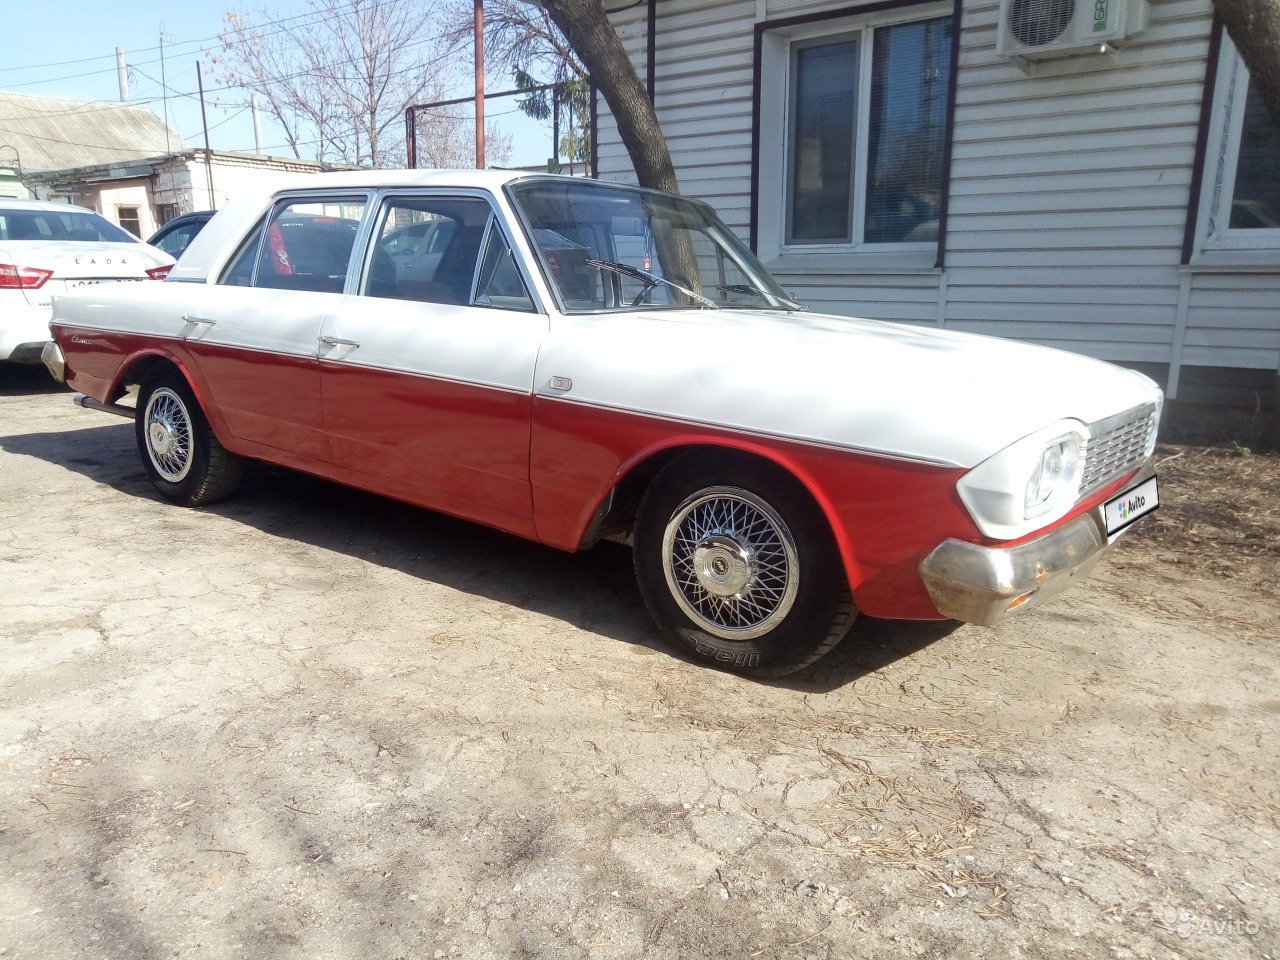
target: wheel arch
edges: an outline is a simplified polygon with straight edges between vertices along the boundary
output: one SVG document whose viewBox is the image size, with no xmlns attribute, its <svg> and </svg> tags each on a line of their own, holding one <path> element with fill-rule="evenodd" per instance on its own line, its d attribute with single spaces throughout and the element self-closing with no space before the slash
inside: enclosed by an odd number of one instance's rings
<svg viewBox="0 0 1280 960">
<path fill-rule="evenodd" d="M 584 549 L 603 539 L 629 539 L 635 523 L 637 507 L 646 490 L 659 473 L 671 464 L 700 457 L 730 458 L 766 466 L 797 487 L 819 511 L 841 557 L 850 587 L 854 589 L 861 578 L 852 543 L 840 522 L 834 505 L 817 478 L 797 460 L 770 446 L 725 438 L 696 437 L 692 438 L 675 438 L 636 453 L 622 465 L 602 495 L 583 534 L 579 548 Z"/>
<path fill-rule="evenodd" d="M 205 416 L 220 442 L 227 446 L 228 435 L 225 424 L 216 408 L 211 402 L 206 384 L 192 363 L 175 353 L 158 347 L 146 347 L 131 354 L 121 363 L 108 391 L 107 402 L 117 402 L 131 386 L 138 386 L 159 367 L 168 366 L 173 368 L 183 377 L 195 396 Z"/>
</svg>

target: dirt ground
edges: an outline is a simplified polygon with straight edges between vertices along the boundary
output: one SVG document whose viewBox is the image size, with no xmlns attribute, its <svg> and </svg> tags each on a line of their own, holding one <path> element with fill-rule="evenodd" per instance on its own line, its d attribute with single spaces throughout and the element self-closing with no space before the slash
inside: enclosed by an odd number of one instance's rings
<svg viewBox="0 0 1280 960">
<path fill-rule="evenodd" d="M 3 371 L 0 376 L 0 950 L 2 958 L 399 958 L 1280 957 L 1280 655 L 1280 457 L 1227 446 L 1161 448 L 1162 510 L 1128 537 L 1092 579 L 1044 609 L 997 629 L 864 621 L 833 656 L 785 682 L 756 683 L 693 666 L 661 646 L 645 615 L 622 547 L 569 555 L 287 472 L 257 468 L 237 498 L 209 510 L 189 511 L 158 501 L 139 467 L 128 422 L 77 408 L 38 371 Z"/>
</svg>

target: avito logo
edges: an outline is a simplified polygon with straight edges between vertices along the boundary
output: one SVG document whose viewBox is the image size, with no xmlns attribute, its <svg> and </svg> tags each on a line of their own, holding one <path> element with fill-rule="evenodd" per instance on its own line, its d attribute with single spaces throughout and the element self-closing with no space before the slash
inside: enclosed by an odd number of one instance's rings
<svg viewBox="0 0 1280 960">
<path fill-rule="evenodd" d="M 1120 507 L 1121 519 L 1125 520 L 1132 514 L 1146 505 L 1146 500 L 1144 496 L 1140 495 L 1121 502 Z"/>
</svg>

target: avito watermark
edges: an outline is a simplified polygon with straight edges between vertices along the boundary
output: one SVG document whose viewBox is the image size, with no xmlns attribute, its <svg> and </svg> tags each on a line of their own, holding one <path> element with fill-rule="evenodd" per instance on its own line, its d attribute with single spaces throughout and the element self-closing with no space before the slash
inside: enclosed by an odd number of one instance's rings
<svg viewBox="0 0 1280 960">
<path fill-rule="evenodd" d="M 1185 909 L 1170 908 L 1157 915 L 1159 920 L 1168 928 L 1176 933 L 1179 938 L 1185 940 L 1197 936 L 1256 936 L 1261 928 L 1256 921 L 1227 917 L 1200 917 Z"/>
</svg>

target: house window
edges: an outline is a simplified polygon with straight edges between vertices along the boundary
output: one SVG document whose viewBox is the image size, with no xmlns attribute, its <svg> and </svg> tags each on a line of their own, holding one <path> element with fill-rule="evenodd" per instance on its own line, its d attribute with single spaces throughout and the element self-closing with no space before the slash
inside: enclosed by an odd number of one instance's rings
<svg viewBox="0 0 1280 960">
<path fill-rule="evenodd" d="M 140 207 L 136 206 L 130 206 L 118 205 L 116 209 L 117 213 L 117 221 L 122 228 L 128 231 L 136 237 L 141 237 Z"/>
<path fill-rule="evenodd" d="M 924 4 L 874 13 L 763 31 L 761 53 L 760 191 L 757 200 L 758 246 L 763 257 L 809 252 L 935 252 L 945 177 L 946 129 L 952 69 L 953 23 L 950 4 Z"/>
<path fill-rule="evenodd" d="M 1234 46 L 1224 32 L 1215 82 L 1197 222 L 1198 254 L 1209 259 L 1249 257 L 1250 252 L 1273 254 L 1280 252 L 1280 181 L 1275 172 L 1280 166 L 1280 124 L 1269 113 Z"/>
</svg>

